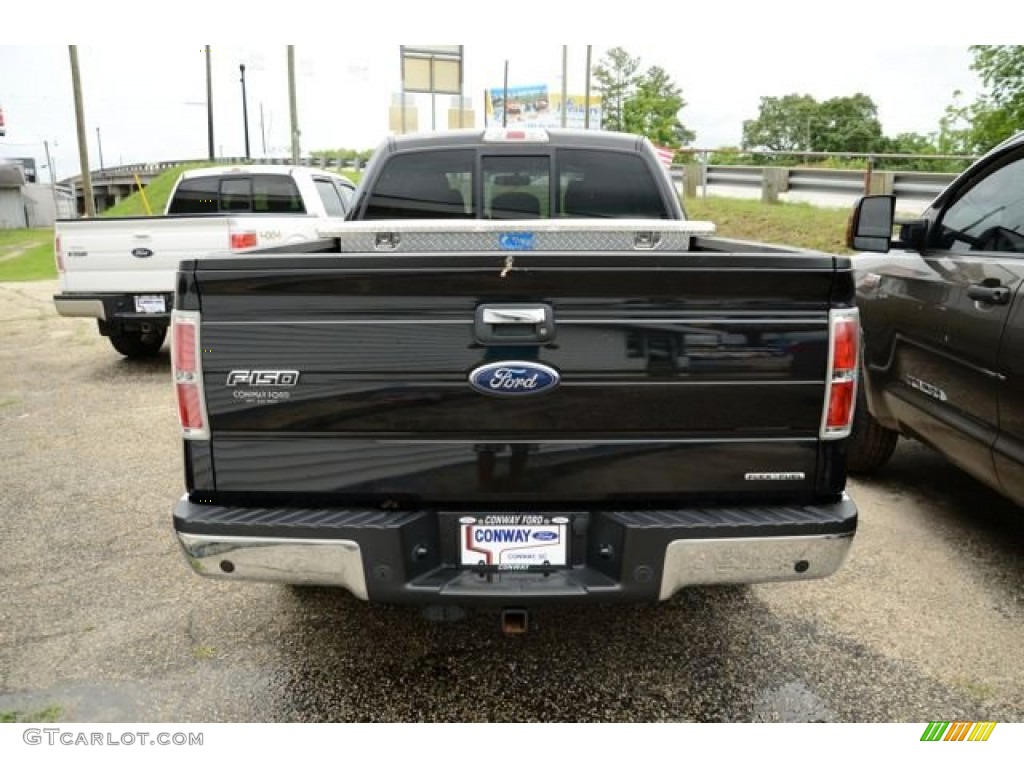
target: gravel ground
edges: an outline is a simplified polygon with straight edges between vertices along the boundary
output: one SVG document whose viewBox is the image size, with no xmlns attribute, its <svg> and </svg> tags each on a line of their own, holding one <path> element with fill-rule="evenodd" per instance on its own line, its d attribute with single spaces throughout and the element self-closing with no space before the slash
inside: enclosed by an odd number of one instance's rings
<svg viewBox="0 0 1024 768">
<path fill-rule="evenodd" d="M 533 631 L 521 637 L 502 637 L 493 614 L 481 613 L 453 624 L 428 624 L 415 610 L 364 604 L 340 592 L 201 580 L 187 568 L 171 532 L 171 509 L 184 487 L 167 352 L 145 364 L 125 362 L 96 332 L 94 320 L 58 318 L 50 301 L 56 283 L 0 283 L 0 714 L 8 718 L 52 708 L 59 720 L 83 722 L 446 721 L 827 721 L 1024 720 L 1024 514 L 920 446 L 904 442 L 886 471 L 849 489 L 861 508 L 861 525 L 850 559 L 835 577 L 819 582 L 686 591 L 664 605 L 540 610 Z"/>
</svg>

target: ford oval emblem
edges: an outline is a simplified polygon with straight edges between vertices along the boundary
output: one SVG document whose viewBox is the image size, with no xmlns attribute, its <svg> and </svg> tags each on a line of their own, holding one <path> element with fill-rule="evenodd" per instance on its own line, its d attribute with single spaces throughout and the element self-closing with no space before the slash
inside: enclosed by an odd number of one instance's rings
<svg viewBox="0 0 1024 768">
<path fill-rule="evenodd" d="M 139 247 L 132 250 L 132 255 L 137 258 L 148 258 L 153 255 L 153 251 L 147 248 L 143 248 Z"/>
<path fill-rule="evenodd" d="M 552 531 L 537 531 L 532 534 L 532 538 L 533 538 L 539 541 L 553 541 L 558 538 L 558 534 Z"/>
<path fill-rule="evenodd" d="M 537 394 L 555 389 L 560 381 L 560 375 L 555 369 L 539 363 L 524 361 L 503 361 L 481 365 L 469 373 L 469 383 L 476 390 L 486 394 L 502 396 L 517 396 Z"/>
</svg>

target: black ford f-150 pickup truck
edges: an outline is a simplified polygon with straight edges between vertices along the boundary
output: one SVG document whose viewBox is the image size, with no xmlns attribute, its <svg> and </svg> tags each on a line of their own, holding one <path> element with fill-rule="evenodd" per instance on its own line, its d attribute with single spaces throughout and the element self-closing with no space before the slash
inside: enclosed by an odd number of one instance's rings
<svg viewBox="0 0 1024 768">
<path fill-rule="evenodd" d="M 174 527 L 192 568 L 207 576 L 341 586 L 372 602 L 508 608 L 509 626 L 525 626 L 525 609 L 549 601 L 662 601 L 687 585 L 796 580 L 826 577 L 840 568 L 855 533 L 857 508 L 845 492 L 845 448 L 856 390 L 859 332 L 850 261 L 833 255 L 707 237 L 713 226 L 687 220 L 669 178 L 646 139 L 615 133 L 493 130 L 392 138 L 378 149 L 357 192 L 352 215 L 313 252 L 186 261 L 180 266 L 173 321 L 173 367 L 184 437 L 187 492 L 174 509 Z"/>
<path fill-rule="evenodd" d="M 849 456 L 850 470 L 869 472 L 886 464 L 901 434 L 925 442 L 978 479 L 1019 504 L 1024 504 L 1024 293 L 1019 289 L 1024 278 L 1024 136 L 1022 132 L 999 146 L 958 177 L 918 219 L 901 224 L 899 240 L 892 242 L 893 198 L 884 196 L 867 197 L 858 204 L 851 228 L 850 247 L 869 252 L 856 256 L 857 291 L 863 326 L 863 399 L 857 413 Z"/>
</svg>

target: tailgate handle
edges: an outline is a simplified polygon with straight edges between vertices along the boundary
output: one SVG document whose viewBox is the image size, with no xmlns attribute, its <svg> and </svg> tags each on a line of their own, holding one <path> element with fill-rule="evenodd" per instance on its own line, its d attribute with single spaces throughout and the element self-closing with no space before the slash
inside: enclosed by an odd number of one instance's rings
<svg viewBox="0 0 1024 768">
<path fill-rule="evenodd" d="M 509 324 L 520 324 L 525 323 L 534 325 L 543 323 L 545 319 L 545 307 L 531 308 L 505 308 L 483 307 L 483 322 L 494 325 Z"/>
<path fill-rule="evenodd" d="M 490 304 L 477 307 L 474 328 L 475 336 L 478 343 L 496 345 L 509 345 L 546 343 L 554 339 L 555 331 L 553 311 L 550 306 L 541 305 Z"/>
</svg>

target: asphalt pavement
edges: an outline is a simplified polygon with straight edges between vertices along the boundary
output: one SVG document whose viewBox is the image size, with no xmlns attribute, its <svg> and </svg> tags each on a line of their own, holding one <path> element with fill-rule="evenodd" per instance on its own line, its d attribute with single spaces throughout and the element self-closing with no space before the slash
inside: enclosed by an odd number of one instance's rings
<svg viewBox="0 0 1024 768">
<path fill-rule="evenodd" d="M 60 720 L 81 722 L 648 721 L 1024 721 L 1024 513 L 924 448 L 904 441 L 888 468 L 870 480 L 852 480 L 849 489 L 860 508 L 860 528 L 849 559 L 835 576 L 818 582 L 688 590 L 659 605 L 541 609 L 529 634 L 510 637 L 499 634 L 496 614 L 475 613 L 461 623 L 427 623 L 415 609 L 368 605 L 338 591 L 206 580 L 190 572 L 172 535 L 171 509 L 185 488 L 167 348 L 153 362 L 126 362 L 97 334 L 93 320 L 58 318 L 53 309 L 54 282 L 0 284 L 0 712 L 8 719 L 48 709 Z"/>
</svg>

